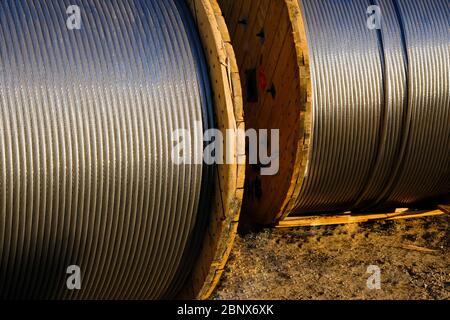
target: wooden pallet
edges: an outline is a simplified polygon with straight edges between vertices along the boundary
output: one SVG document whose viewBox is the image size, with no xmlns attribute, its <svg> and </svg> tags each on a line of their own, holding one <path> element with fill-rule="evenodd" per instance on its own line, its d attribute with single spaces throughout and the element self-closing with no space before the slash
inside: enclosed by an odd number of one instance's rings
<svg viewBox="0 0 450 320">
<path fill-rule="evenodd" d="M 312 216 L 296 216 L 289 217 L 277 223 L 276 227 L 279 228 L 307 227 L 320 226 L 345 224 L 358 223 L 380 220 L 393 220 L 417 218 L 444 215 L 450 213 L 450 206 L 446 205 L 442 205 L 433 210 L 422 210 L 402 209 L 398 209 L 393 212 L 383 213 L 375 213 L 371 214 L 365 213 L 349 213 L 351 212 L 336 215 L 318 216 L 320 215 Z"/>
</svg>

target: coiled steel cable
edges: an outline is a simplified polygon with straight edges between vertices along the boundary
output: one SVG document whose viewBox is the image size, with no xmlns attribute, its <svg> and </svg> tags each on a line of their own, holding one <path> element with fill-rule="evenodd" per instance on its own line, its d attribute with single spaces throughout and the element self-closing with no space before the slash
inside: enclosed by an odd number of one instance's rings
<svg viewBox="0 0 450 320">
<path fill-rule="evenodd" d="M 394 0 L 404 34 L 404 44 L 408 59 L 408 105 L 411 115 L 409 132 L 405 136 L 405 149 L 401 164 L 392 174 L 392 178 L 388 188 L 379 196 L 378 203 L 384 206 L 395 205 L 407 205 L 450 194 L 450 42 L 449 25 L 450 17 L 448 0 L 422 0 L 414 1 Z"/>
<path fill-rule="evenodd" d="M 409 114 L 407 107 L 407 57 L 405 49 L 403 45 L 402 30 L 393 1 L 384 1 L 376 0 L 371 4 L 379 6 L 382 14 L 381 27 L 378 32 L 380 53 L 384 84 L 383 88 L 384 96 L 384 108 L 379 130 L 380 137 L 376 160 L 371 170 L 371 176 L 355 204 L 354 208 L 363 209 L 374 204 L 377 200 L 379 196 L 387 187 L 391 178 L 393 168 L 402 163 L 402 144 L 404 133 L 408 129 Z"/>
<path fill-rule="evenodd" d="M 377 208 L 400 205 L 410 205 L 449 192 L 449 141 L 450 133 L 448 73 L 449 56 L 448 25 L 448 11 L 444 0 L 420 1 L 416 2 L 396 0 L 377 1 L 361 0 L 299 0 L 305 21 L 309 47 L 313 96 L 311 151 L 300 195 L 296 198 L 295 213 Z M 368 28 L 366 11 L 372 5 L 379 5 L 382 13 L 382 27 L 379 31 Z"/>
<path fill-rule="evenodd" d="M 310 54 L 311 76 L 313 91 L 312 137 L 310 158 L 303 186 L 296 206 L 303 211 L 343 210 L 353 205 L 370 175 L 373 164 L 376 160 L 378 148 L 380 122 L 383 117 L 383 85 L 380 55 L 377 34 L 367 28 L 365 12 L 370 5 L 370 1 L 353 0 L 345 1 L 326 0 L 320 1 L 306 0 L 300 2 L 304 12 Z"/>
<path fill-rule="evenodd" d="M 209 195 L 212 189 L 212 168 L 199 164 L 176 165 L 172 160 L 172 133 L 178 129 L 186 129 L 192 136 L 184 151 L 194 159 L 201 157 L 203 148 L 203 131 L 214 126 L 210 87 L 200 41 L 184 0 L 135 0 L 125 1 L 79 0 L 4 0 L 0 4 L 0 298 L 150 298 L 173 297 L 181 286 L 195 259 L 207 216 Z M 70 265 L 80 266 L 82 273 L 82 289 L 71 291 L 66 288 L 66 268 Z M 69 30 L 66 25 L 67 7 L 77 5 L 81 10 L 81 30 Z M 196 122 L 203 123 L 203 128 L 196 126 Z"/>
</svg>

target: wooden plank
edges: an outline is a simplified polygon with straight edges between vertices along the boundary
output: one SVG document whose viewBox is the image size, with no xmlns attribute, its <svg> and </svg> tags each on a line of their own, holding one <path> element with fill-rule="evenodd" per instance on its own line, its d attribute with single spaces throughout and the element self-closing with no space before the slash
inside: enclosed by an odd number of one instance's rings
<svg viewBox="0 0 450 320">
<path fill-rule="evenodd" d="M 450 205 L 439 205 L 438 208 L 446 213 L 450 213 Z"/>
<path fill-rule="evenodd" d="M 440 207 L 435 210 L 425 210 L 415 211 L 408 209 L 397 209 L 395 212 L 387 213 L 362 214 L 350 213 L 338 215 L 330 215 L 293 217 L 289 217 L 279 222 L 276 226 L 278 228 L 307 227 L 317 226 L 336 225 L 343 224 L 360 223 L 378 220 L 394 220 L 418 218 L 450 214 L 445 209 Z"/>
<path fill-rule="evenodd" d="M 428 253 L 432 254 L 438 252 L 438 250 L 426 248 L 414 245 L 408 244 L 410 245 L 402 245 L 402 248 L 405 249 L 413 251 L 415 251 L 423 253 Z"/>
</svg>

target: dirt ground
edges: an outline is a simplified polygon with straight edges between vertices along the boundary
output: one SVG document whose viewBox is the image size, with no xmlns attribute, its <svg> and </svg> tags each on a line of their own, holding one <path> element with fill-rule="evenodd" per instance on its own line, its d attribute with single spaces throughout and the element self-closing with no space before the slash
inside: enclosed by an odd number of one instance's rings
<svg viewBox="0 0 450 320">
<path fill-rule="evenodd" d="M 290 229 L 268 229 L 248 231 L 241 231 L 221 281 L 212 298 L 221 299 L 376 299 L 450 299 L 450 215 L 411 220 L 374 222 L 357 225 L 334 226 Z M 370 265 L 377 265 L 381 271 L 381 289 L 368 290 L 367 282 L 370 275 L 367 269 Z"/>
</svg>

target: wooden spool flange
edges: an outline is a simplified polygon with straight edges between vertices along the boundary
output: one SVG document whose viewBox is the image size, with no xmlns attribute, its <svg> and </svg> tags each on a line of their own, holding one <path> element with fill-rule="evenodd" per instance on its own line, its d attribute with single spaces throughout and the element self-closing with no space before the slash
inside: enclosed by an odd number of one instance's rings
<svg viewBox="0 0 450 320">
<path fill-rule="evenodd" d="M 215 191 L 213 207 L 209 220 L 206 233 L 199 256 L 192 273 L 179 297 L 183 299 L 207 299 L 211 294 L 219 280 L 231 250 L 236 234 L 243 194 L 245 175 L 245 141 L 243 141 L 242 135 L 238 135 L 238 130 L 245 130 L 240 80 L 236 62 L 228 31 L 221 12 L 216 0 L 187 0 L 199 31 L 207 61 L 214 100 L 217 125 L 225 139 L 224 143 L 227 147 L 227 153 L 233 161 L 224 165 L 219 165 L 215 179 Z"/>
<path fill-rule="evenodd" d="M 280 161 L 278 174 L 274 176 L 262 176 L 257 165 L 248 165 L 247 170 L 247 179 L 245 187 L 244 211 L 255 221 L 262 224 L 272 224 L 287 217 L 293 205 L 292 200 L 296 198 L 300 190 L 307 163 L 311 130 L 311 83 L 309 65 L 309 55 L 305 29 L 298 0 L 218 0 L 223 12 L 231 35 L 244 88 L 243 93 L 246 127 L 257 129 L 280 129 Z"/>
</svg>

